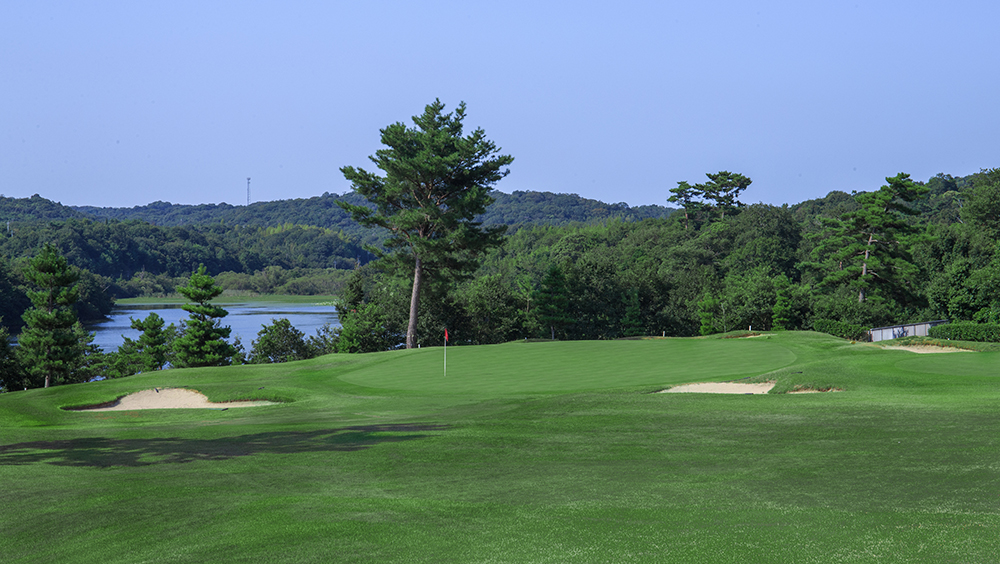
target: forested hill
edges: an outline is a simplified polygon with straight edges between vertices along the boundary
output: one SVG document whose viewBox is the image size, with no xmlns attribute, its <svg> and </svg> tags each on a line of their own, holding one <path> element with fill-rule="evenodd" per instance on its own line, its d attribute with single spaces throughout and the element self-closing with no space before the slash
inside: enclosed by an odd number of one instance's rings
<svg viewBox="0 0 1000 564">
<path fill-rule="evenodd" d="M 181 205 L 158 201 L 148 205 L 129 208 L 101 208 L 88 206 L 74 207 L 70 210 L 94 219 L 138 219 L 162 226 L 201 225 L 220 223 L 254 226 L 275 226 L 287 224 L 311 225 L 351 232 L 360 229 L 336 203 L 339 199 L 358 206 L 364 204 L 364 199 L 353 193 L 341 195 L 326 193 L 317 197 L 254 203 L 248 206 L 235 206 L 228 204 Z M 511 194 L 495 192 L 495 202 L 480 219 L 485 224 L 509 224 L 561 225 L 574 222 L 587 223 L 609 219 L 620 219 L 631 221 L 668 216 L 673 208 L 654 205 L 631 207 L 624 203 L 611 204 L 584 198 L 574 194 L 558 194 L 547 192 L 519 192 Z M 0 205 L 0 218 L 4 218 L 4 209 Z"/>
<path fill-rule="evenodd" d="M 55 221 L 71 219 L 83 219 L 91 217 L 75 209 L 47 199 L 36 194 L 28 198 L 10 198 L 0 195 L 0 222 L 47 221 Z"/>
</svg>

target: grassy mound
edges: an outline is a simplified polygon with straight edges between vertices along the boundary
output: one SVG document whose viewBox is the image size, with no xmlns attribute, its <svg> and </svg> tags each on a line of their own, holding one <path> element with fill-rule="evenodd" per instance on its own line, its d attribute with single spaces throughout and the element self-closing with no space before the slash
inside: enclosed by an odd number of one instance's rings
<svg viewBox="0 0 1000 564">
<path fill-rule="evenodd" d="M 919 355 L 848 342 L 817 333 L 776 333 L 750 339 L 654 339 L 606 342 L 526 343 L 448 349 L 448 377 L 443 376 L 442 348 L 364 355 L 336 355 L 285 365 L 176 370 L 105 382 L 0 395 L 0 552 L 5 562 L 831 562 L 979 562 L 995 560 L 1000 552 L 1000 469 L 996 464 L 1000 391 L 1000 353 Z M 185 409 L 94 413 L 64 411 L 61 407 L 99 403 L 151 387 L 188 387 L 216 402 L 257 398 L 283 404 L 226 411 Z M 736 380 L 778 382 L 769 395 L 646 394 L 673 384 Z M 797 388 L 846 390 L 836 394 L 783 394 Z"/>
</svg>

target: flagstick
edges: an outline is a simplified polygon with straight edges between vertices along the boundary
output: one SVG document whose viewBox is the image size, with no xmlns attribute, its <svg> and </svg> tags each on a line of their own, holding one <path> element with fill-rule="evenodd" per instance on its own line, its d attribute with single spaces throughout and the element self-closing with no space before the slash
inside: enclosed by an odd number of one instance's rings
<svg viewBox="0 0 1000 564">
<path fill-rule="evenodd" d="M 447 332 L 445 337 L 444 344 L 444 376 L 446 379 L 447 375 L 447 343 L 448 345 Z"/>
</svg>

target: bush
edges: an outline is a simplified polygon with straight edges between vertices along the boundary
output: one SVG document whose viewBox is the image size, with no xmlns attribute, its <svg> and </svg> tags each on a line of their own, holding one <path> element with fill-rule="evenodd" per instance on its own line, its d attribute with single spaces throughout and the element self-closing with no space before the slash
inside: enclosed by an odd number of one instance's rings
<svg viewBox="0 0 1000 564">
<path fill-rule="evenodd" d="M 969 341 L 984 342 L 1000 342 L 1000 324 L 992 323 L 957 322 L 948 324 L 931 327 L 928 336 L 941 339 Z"/>
<path fill-rule="evenodd" d="M 847 339 L 858 341 L 868 341 L 870 337 L 868 329 L 863 326 L 849 323 L 825 319 L 818 319 L 813 321 L 813 327 L 815 331 L 821 332 Z"/>
<path fill-rule="evenodd" d="M 304 339 L 303 333 L 291 325 L 287 318 L 274 319 L 272 325 L 263 325 L 257 336 L 257 340 L 252 342 L 252 348 L 248 360 L 249 364 L 260 364 L 279 363 L 307 359 L 313 356 Z"/>
</svg>

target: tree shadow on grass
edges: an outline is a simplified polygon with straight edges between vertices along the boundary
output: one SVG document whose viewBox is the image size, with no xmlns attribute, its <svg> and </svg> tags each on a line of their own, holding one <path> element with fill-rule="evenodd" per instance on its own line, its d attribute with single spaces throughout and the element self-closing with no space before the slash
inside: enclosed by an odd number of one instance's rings
<svg viewBox="0 0 1000 564">
<path fill-rule="evenodd" d="M 99 437 L 49 441 L 35 441 L 0 446 L 0 466 L 45 463 L 61 466 L 80 467 L 111 467 L 118 466 L 135 467 L 169 463 L 184 463 L 203 460 L 226 460 L 231 458 L 261 454 L 291 454 L 311 452 L 348 452 L 362 450 L 380 443 L 401 442 L 430 437 L 425 433 L 447 429 L 447 425 L 425 424 L 384 424 L 302 432 L 272 432 L 211 439 L 161 438 L 143 439 L 115 439 Z"/>
</svg>

